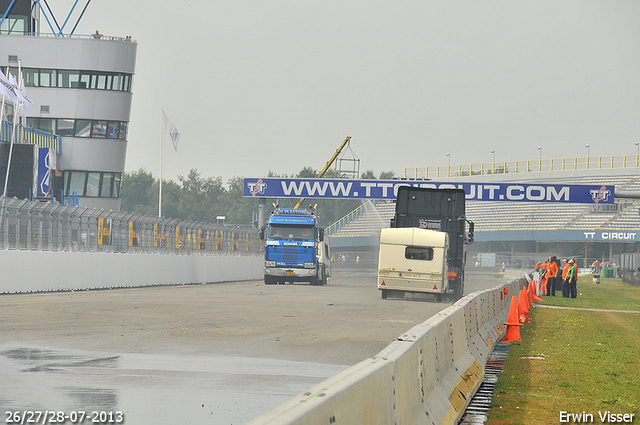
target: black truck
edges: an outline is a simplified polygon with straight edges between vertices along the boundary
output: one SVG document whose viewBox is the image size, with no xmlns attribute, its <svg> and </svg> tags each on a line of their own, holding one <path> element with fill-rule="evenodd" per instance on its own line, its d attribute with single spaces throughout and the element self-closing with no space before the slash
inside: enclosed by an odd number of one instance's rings
<svg viewBox="0 0 640 425">
<path fill-rule="evenodd" d="M 446 260 L 448 270 L 449 290 L 456 300 L 462 297 L 464 293 L 464 269 L 466 261 L 465 245 L 473 243 L 474 237 L 474 223 L 466 219 L 465 210 L 465 192 L 461 189 L 438 189 L 401 186 L 398 190 L 395 214 L 390 224 L 390 228 L 419 228 L 443 232 L 448 234 L 449 245 Z"/>
</svg>

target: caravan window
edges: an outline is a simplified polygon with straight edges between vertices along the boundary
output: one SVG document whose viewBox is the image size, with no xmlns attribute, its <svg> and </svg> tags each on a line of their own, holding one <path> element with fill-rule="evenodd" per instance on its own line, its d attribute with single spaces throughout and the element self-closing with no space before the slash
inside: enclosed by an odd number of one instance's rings
<svg viewBox="0 0 640 425">
<path fill-rule="evenodd" d="M 428 261 L 432 261 L 434 256 L 434 249 L 431 247 L 407 246 L 405 249 L 405 258 L 407 259 Z"/>
</svg>

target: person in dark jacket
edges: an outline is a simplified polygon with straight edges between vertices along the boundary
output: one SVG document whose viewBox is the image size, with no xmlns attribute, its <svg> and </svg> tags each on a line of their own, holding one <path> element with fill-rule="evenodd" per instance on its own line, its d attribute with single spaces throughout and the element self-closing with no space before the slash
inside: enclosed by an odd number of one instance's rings
<svg viewBox="0 0 640 425">
<path fill-rule="evenodd" d="M 569 285 L 569 294 L 570 298 L 577 298 L 577 278 L 578 280 L 577 271 L 577 265 L 573 259 L 569 260 L 570 267 L 566 279 Z"/>
<path fill-rule="evenodd" d="M 565 258 L 563 261 L 564 267 L 563 266 L 562 277 L 562 296 L 566 298 L 570 297 L 569 283 L 567 280 L 567 275 L 571 266 L 569 263 L 569 260 Z"/>
</svg>

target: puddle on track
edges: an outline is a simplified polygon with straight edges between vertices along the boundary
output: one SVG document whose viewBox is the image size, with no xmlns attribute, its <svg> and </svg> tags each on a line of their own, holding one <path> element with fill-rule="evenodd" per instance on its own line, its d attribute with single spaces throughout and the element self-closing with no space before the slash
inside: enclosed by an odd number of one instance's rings
<svg viewBox="0 0 640 425">
<path fill-rule="evenodd" d="M 119 354 L 50 349 L 34 347 L 0 346 L 0 412 L 6 420 L 6 411 L 46 411 L 123 412 L 125 425 L 155 423 L 193 423 L 238 424 L 247 423 L 313 386 L 347 368 L 347 366 L 271 359 L 222 356 L 196 357 L 123 353 Z"/>
</svg>

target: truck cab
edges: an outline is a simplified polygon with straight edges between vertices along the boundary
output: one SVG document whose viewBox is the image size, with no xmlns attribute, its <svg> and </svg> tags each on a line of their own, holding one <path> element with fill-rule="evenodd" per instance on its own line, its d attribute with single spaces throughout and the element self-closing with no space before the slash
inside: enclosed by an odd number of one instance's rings
<svg viewBox="0 0 640 425">
<path fill-rule="evenodd" d="M 313 210 L 282 208 L 276 208 L 269 218 L 267 226 L 260 232 L 265 244 L 264 279 L 265 284 L 273 284 L 291 282 L 308 282 L 313 285 L 322 285 L 326 284 L 331 273 L 330 268 L 330 262 L 329 239 L 324 235 L 324 231 L 318 225 L 318 220 Z"/>
</svg>

